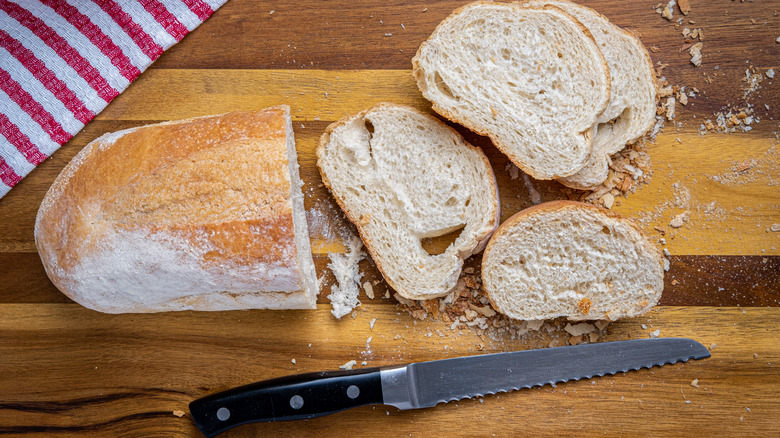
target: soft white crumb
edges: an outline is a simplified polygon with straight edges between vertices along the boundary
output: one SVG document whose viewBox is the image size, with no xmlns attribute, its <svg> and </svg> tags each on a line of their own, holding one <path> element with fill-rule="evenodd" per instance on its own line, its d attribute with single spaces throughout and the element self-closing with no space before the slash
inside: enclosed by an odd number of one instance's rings
<svg viewBox="0 0 780 438">
<path fill-rule="evenodd" d="M 699 387 L 698 380 L 699 379 L 695 379 L 689 384 L 693 387 L 699 388 L 697 387 Z"/>
<path fill-rule="evenodd" d="M 362 250 L 362 242 L 359 237 L 354 235 L 347 239 L 345 245 L 348 249 L 347 254 L 335 253 L 329 253 L 330 263 L 328 265 L 336 279 L 337 285 L 331 286 L 331 292 L 327 297 L 331 302 L 333 308 L 331 312 L 338 319 L 350 313 L 353 309 L 361 304 L 358 298 L 360 281 L 363 274 L 359 272 L 359 262 L 367 255 Z"/>
<path fill-rule="evenodd" d="M 296 364 L 296 359 L 292 358 L 294 359 L 291 359 L 291 363 L 294 364 Z"/>
<path fill-rule="evenodd" d="M 652 338 L 656 338 L 660 336 L 660 329 L 656 329 L 656 330 L 650 333 L 650 337 Z"/>
<path fill-rule="evenodd" d="M 370 330 L 373 330 L 376 320 L 376 318 L 373 318 L 370 322 L 369 324 L 370 328 Z"/>
</svg>

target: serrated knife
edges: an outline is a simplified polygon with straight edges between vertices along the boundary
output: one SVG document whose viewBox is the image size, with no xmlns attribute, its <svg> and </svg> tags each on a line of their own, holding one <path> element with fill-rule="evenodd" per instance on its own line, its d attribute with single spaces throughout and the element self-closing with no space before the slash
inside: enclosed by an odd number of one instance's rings
<svg viewBox="0 0 780 438">
<path fill-rule="evenodd" d="M 710 357 L 708 349 L 694 340 L 683 338 L 656 338 L 591 344 L 462 357 L 377 368 L 319 372 L 289 376 L 246 385 L 194 400 L 189 407 L 194 422 L 205 436 L 212 437 L 244 423 L 306 419 L 334 413 L 350 408 L 370 404 L 391 405 L 403 410 L 433 407 L 437 404 L 472 397 L 599 376 Z"/>
</svg>

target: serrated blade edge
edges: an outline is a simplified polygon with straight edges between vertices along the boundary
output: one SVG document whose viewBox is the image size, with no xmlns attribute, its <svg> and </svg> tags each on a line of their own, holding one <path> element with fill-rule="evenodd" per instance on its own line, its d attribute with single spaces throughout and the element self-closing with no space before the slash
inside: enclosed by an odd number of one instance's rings
<svg viewBox="0 0 780 438">
<path fill-rule="evenodd" d="M 709 351 L 702 345 L 694 340 L 683 338 L 659 338 L 601 343 L 455 358 L 411 364 L 404 367 L 390 367 L 382 370 L 382 384 L 385 403 L 404 409 L 425 408 L 441 403 L 522 389 L 602 376 L 709 357 Z"/>
</svg>

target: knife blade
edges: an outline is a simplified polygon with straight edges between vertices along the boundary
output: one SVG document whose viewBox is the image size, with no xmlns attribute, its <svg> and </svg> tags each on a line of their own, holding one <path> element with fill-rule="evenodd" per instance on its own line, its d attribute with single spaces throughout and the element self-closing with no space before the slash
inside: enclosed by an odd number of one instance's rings
<svg viewBox="0 0 780 438">
<path fill-rule="evenodd" d="M 207 396 L 194 401 L 189 406 L 193 421 L 205 436 L 212 437 L 236 426 L 252 422 L 298 420 L 317 417 L 368 404 L 391 405 L 403 410 L 433 407 L 439 403 L 586 378 L 710 357 L 708 349 L 694 340 L 683 338 L 656 338 L 591 344 L 453 358 L 387 367 L 299 374 L 250 384 Z"/>
</svg>

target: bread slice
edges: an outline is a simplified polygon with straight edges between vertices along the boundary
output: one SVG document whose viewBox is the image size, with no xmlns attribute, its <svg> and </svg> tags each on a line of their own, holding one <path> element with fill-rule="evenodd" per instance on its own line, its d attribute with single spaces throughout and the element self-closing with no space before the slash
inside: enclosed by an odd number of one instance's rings
<svg viewBox="0 0 780 438">
<path fill-rule="evenodd" d="M 477 2 L 463 6 L 439 24 L 427 41 L 422 44 L 413 60 L 414 76 L 424 97 L 432 102 L 434 111 L 480 134 L 485 135 L 522 170 L 537 179 L 552 179 L 572 175 L 584 166 L 591 151 L 593 139 L 591 129 L 609 101 L 610 83 L 608 68 L 601 52 L 587 29 L 570 15 L 556 7 L 528 8 L 515 4 Z"/>
<path fill-rule="evenodd" d="M 368 251 L 389 285 L 404 297 L 411 299 L 427 299 L 445 295 L 455 286 L 465 258 L 482 250 L 498 224 L 499 208 L 496 180 L 490 164 L 481 150 L 469 144 L 456 132 L 437 119 L 405 106 L 383 103 L 330 125 L 320 139 L 317 149 L 317 162 L 322 178 L 349 219 L 355 224 Z M 422 240 L 460 231 L 460 235 L 440 254 L 430 254 L 423 246 Z"/>
<path fill-rule="evenodd" d="M 105 135 L 85 146 L 56 179 L 39 208 L 35 228 L 36 245 L 49 278 L 66 295 L 88 308 L 108 313 L 155 312 L 174 310 L 225 310 L 259 308 L 315 308 L 319 288 L 311 253 L 289 107 L 283 106 L 260 111 L 232 113 L 150 125 Z"/>
<path fill-rule="evenodd" d="M 482 275 L 485 290 L 496 310 L 515 319 L 535 320 L 565 317 L 571 320 L 612 320 L 640 315 L 657 303 L 663 290 L 663 256 L 634 223 L 600 207 L 569 201 L 554 201 L 535 206 L 519 212 L 504 222 L 495 233 L 483 254 Z"/>
<path fill-rule="evenodd" d="M 609 67 L 611 80 L 611 94 L 607 107 L 598 118 L 594 127 L 595 134 L 591 153 L 585 166 L 573 175 L 558 179 L 562 183 L 573 188 L 587 190 L 594 189 L 608 178 L 610 156 L 641 137 L 654 125 L 656 112 L 656 89 L 654 83 L 654 73 L 651 58 L 645 47 L 636 35 L 609 22 L 605 16 L 588 7 L 564 0 L 539 0 L 522 3 L 526 6 L 537 7 L 552 6 L 562 9 L 573 16 L 590 30 Z"/>
</svg>

